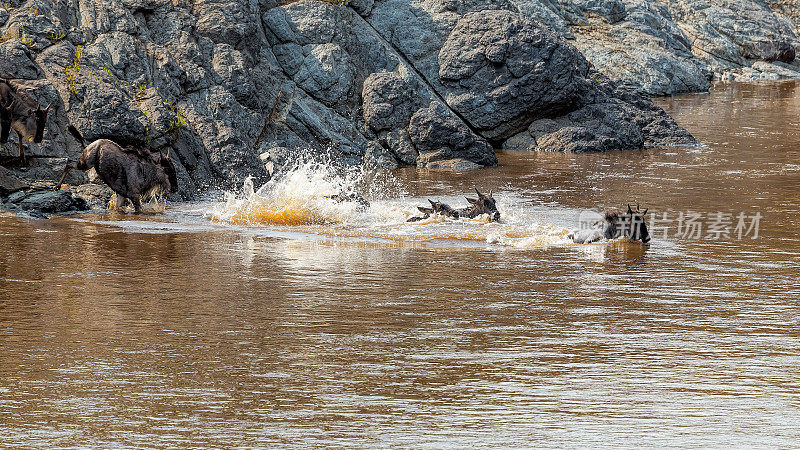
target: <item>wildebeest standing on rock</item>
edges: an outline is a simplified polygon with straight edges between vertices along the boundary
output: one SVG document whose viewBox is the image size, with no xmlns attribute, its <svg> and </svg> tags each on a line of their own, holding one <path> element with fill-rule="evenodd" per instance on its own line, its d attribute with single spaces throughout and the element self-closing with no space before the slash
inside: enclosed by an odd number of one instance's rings
<svg viewBox="0 0 800 450">
<path fill-rule="evenodd" d="M 17 132 L 19 144 L 19 157 L 23 163 L 27 163 L 23 148 L 24 140 L 42 143 L 46 121 L 50 110 L 50 106 L 43 108 L 31 98 L 15 89 L 7 80 L 0 80 L 0 126 L 0 144 L 6 144 L 12 128 Z"/>
<path fill-rule="evenodd" d="M 466 200 L 473 206 L 459 209 L 455 209 L 444 203 L 436 201 L 428 200 L 432 207 L 418 207 L 419 211 L 425 215 L 408 218 L 407 222 L 414 222 L 426 219 L 432 214 L 440 214 L 446 217 L 455 218 L 468 218 L 472 219 L 484 214 L 489 216 L 490 221 L 498 221 L 500 218 L 500 214 L 496 207 L 496 203 L 491 192 L 487 195 L 482 194 L 476 189 L 478 199 L 466 197 Z"/>
<path fill-rule="evenodd" d="M 79 170 L 88 170 L 94 168 L 100 179 L 104 182 L 119 196 L 132 202 L 136 211 L 141 211 L 142 201 L 159 197 L 168 191 L 177 192 L 178 186 L 176 170 L 169 155 L 155 154 L 144 148 L 125 148 L 108 139 L 97 139 L 84 148 L 77 165 Z M 85 146 L 84 141 L 78 130 L 71 125 L 68 130 Z M 60 185 L 67 173 L 72 167 L 68 164 L 58 184 Z M 124 200 L 116 206 L 121 207 L 127 202 Z"/>
</svg>

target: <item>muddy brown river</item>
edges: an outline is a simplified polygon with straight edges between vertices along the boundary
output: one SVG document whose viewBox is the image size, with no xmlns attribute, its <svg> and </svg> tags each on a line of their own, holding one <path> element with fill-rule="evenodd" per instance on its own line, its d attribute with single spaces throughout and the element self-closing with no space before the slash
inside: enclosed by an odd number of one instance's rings
<svg viewBox="0 0 800 450">
<path fill-rule="evenodd" d="M 343 182 L 316 167 L 303 167 L 255 193 L 244 190 L 225 200 L 169 205 L 164 215 L 85 214 L 42 221 L 0 214 L 0 447 L 229 447 L 233 446 L 476 447 L 736 446 L 795 447 L 800 441 L 800 194 L 800 83 L 716 85 L 711 94 L 687 95 L 658 101 L 706 146 L 601 154 L 501 153 L 499 167 L 465 173 L 431 172 L 408 169 L 366 184 L 373 205 L 366 211 L 328 201 L 323 195 Z M 564 235 L 591 211 L 638 202 L 650 209 L 652 242 L 649 246 L 620 241 L 590 245 L 571 245 Z M 461 204 L 475 186 L 494 191 L 503 221 L 431 219 L 408 225 L 404 220 L 429 197 Z"/>
</svg>

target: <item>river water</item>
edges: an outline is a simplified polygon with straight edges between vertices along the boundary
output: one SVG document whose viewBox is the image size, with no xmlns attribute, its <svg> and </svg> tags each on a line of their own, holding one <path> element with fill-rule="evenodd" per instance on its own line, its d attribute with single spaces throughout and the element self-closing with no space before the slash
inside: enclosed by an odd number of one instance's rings
<svg viewBox="0 0 800 450">
<path fill-rule="evenodd" d="M 457 173 L 404 170 L 375 179 L 352 175 L 365 186 L 373 205 L 366 211 L 322 197 L 348 182 L 308 165 L 252 195 L 246 189 L 226 201 L 170 205 L 164 215 L 87 214 L 42 221 L 0 216 L 0 446 L 305 446 L 414 447 L 740 446 L 795 447 L 800 441 L 800 237 L 800 85 L 793 83 L 715 85 L 711 94 L 687 95 L 658 101 L 706 146 L 603 154 L 501 153 L 499 168 Z M 625 242 L 573 246 L 564 235 L 590 210 L 621 207 L 639 201 L 654 219 L 651 246 Z M 462 205 L 474 187 L 495 192 L 503 221 L 431 219 L 411 224 L 404 222 L 428 197 Z"/>
</svg>

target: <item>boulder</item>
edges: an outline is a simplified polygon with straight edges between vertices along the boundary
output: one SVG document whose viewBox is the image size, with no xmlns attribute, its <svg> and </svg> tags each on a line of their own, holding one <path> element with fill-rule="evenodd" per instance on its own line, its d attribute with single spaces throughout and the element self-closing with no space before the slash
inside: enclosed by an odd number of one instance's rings
<svg viewBox="0 0 800 450">
<path fill-rule="evenodd" d="M 659 107 L 650 100 L 632 89 L 620 86 L 609 80 L 602 80 L 599 74 L 594 74 L 599 78 L 597 89 L 581 100 L 582 106 L 564 115 L 550 119 L 544 119 L 533 122 L 527 130 L 518 134 L 504 143 L 505 149 L 581 152 L 599 152 L 615 150 L 629 150 L 656 146 L 697 145 L 696 140 Z"/>
<path fill-rule="evenodd" d="M 419 154 L 418 165 L 424 167 L 435 161 L 457 159 L 466 160 L 482 166 L 497 165 L 497 159 L 492 146 L 485 140 L 479 137 L 454 116 L 448 114 L 446 109 L 440 105 L 436 104 L 428 108 L 422 108 L 415 112 L 410 119 L 408 133 L 411 141 Z"/>
<path fill-rule="evenodd" d="M 76 186 L 72 186 L 68 189 L 74 196 L 85 201 L 88 206 L 92 209 L 106 209 L 111 198 L 114 194 L 113 190 L 104 184 L 88 183 Z"/>
<path fill-rule="evenodd" d="M 60 190 L 35 190 L 26 192 L 22 196 L 9 197 L 8 201 L 11 205 L 12 209 L 39 214 L 58 214 L 88 210 L 89 207 L 85 200 L 70 193 L 72 192 Z"/>
<path fill-rule="evenodd" d="M 509 137 L 527 126 L 532 120 L 570 106 L 585 87 L 585 77 L 590 66 L 579 52 L 548 28 L 517 13 L 501 10 L 483 10 L 466 14 L 457 23 L 439 52 L 439 78 L 444 88 L 443 94 L 448 104 L 483 136 L 491 140 L 498 140 Z"/>
<path fill-rule="evenodd" d="M 40 75 L 40 70 L 32 59 L 32 54 L 29 48 L 17 39 L 11 39 L 0 44 L 0 78 L 13 79 L 37 79 Z"/>
<path fill-rule="evenodd" d="M 29 183 L 18 177 L 10 170 L 0 165 L 0 197 L 4 197 L 18 191 L 26 189 L 29 187 Z"/>
<path fill-rule="evenodd" d="M 405 128 L 408 124 L 412 114 L 420 107 L 421 99 L 415 95 L 414 81 L 397 73 L 382 72 L 372 74 L 364 80 L 362 92 L 362 110 L 365 123 L 375 132 Z"/>
</svg>

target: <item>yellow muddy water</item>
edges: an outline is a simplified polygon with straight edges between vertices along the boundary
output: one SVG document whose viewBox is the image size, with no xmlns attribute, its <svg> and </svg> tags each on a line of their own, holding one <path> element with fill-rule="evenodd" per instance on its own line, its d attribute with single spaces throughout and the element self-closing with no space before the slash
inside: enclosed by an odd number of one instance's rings
<svg viewBox="0 0 800 450">
<path fill-rule="evenodd" d="M 795 447 L 800 441 L 800 196 L 800 85 L 793 83 L 716 85 L 711 93 L 658 100 L 706 146 L 602 154 L 502 153 L 499 167 L 463 173 L 402 170 L 378 180 L 355 174 L 373 204 L 367 210 L 324 198 L 346 183 L 317 167 L 302 167 L 259 191 L 246 188 L 227 200 L 168 206 L 165 215 L 88 214 L 42 221 L 0 214 L 0 447 L 32 446 L 155 447 L 303 446 L 410 447 L 742 446 Z M 637 200 L 661 221 L 649 247 L 625 242 L 573 246 L 564 236 L 588 210 L 618 207 Z M 429 197 L 462 206 L 474 186 L 495 192 L 502 222 L 431 219 L 411 224 L 404 222 Z M 728 236 L 713 231 L 718 212 L 728 225 Z M 699 213 L 700 237 L 685 219 Z M 736 231 L 740 212 L 747 228 Z M 760 213 L 757 239 L 752 218 Z"/>
</svg>

